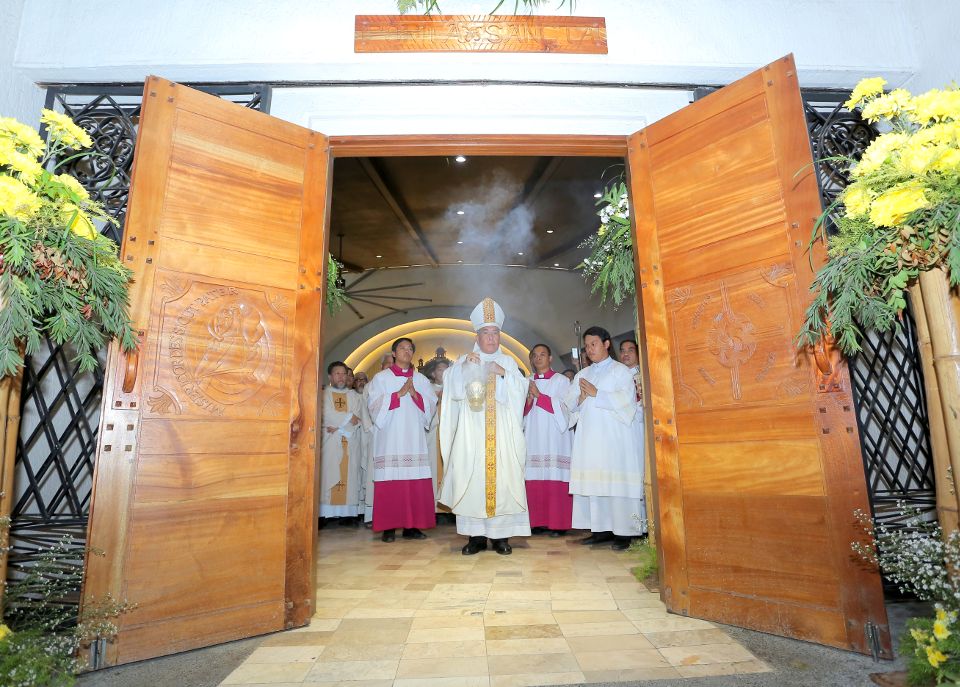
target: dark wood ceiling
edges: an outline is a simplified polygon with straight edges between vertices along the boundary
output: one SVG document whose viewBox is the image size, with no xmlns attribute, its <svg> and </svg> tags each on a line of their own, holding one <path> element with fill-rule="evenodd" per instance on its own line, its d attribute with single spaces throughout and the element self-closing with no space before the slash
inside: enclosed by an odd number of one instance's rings
<svg viewBox="0 0 960 687">
<path fill-rule="evenodd" d="M 386 158 L 337 158 L 334 167 L 330 251 L 341 258 L 339 237 L 342 233 L 342 260 L 350 271 L 382 267 L 448 264 L 502 264 L 570 268 L 577 265 L 585 253 L 576 246 L 598 227 L 595 193 L 601 191 L 605 182 L 616 178 L 623 171 L 623 159 L 574 157 L 470 157 L 462 163 L 451 157 L 394 157 Z"/>
</svg>

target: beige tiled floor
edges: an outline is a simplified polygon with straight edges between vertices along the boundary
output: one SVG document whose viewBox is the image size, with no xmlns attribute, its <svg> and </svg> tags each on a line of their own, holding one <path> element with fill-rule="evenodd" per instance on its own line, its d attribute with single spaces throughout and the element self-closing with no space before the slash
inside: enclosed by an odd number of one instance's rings
<svg viewBox="0 0 960 687">
<path fill-rule="evenodd" d="M 630 555 L 576 544 L 577 535 L 562 539 L 535 537 L 513 539 L 514 554 L 506 558 L 489 551 L 465 558 L 459 552 L 465 540 L 451 526 L 441 526 L 425 541 L 380 542 L 368 529 L 326 528 L 320 533 L 316 616 L 309 627 L 266 637 L 258 649 L 221 684 L 228 685 L 391 687 L 512 687 L 709 676 L 769 671 L 767 666 L 709 622 L 667 614 L 658 596 L 635 581 L 629 571 L 634 562 Z"/>
</svg>

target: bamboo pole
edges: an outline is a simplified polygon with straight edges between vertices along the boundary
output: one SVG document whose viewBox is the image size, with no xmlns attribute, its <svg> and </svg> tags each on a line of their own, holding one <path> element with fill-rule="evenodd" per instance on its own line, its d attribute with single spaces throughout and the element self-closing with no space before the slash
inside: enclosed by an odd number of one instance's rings
<svg viewBox="0 0 960 687">
<path fill-rule="evenodd" d="M 945 418 L 934 363 L 934 359 L 923 291 L 918 282 L 909 288 L 917 334 L 917 339 L 924 378 L 924 393 L 928 412 L 930 440 L 936 490 L 936 508 L 941 529 L 946 533 L 958 528 L 958 508 L 960 504 L 953 472 L 951 465 Z"/>
<path fill-rule="evenodd" d="M 0 518 L 8 518 L 12 509 L 16 451 L 20 422 L 20 402 L 22 383 L 22 370 L 19 374 L 0 379 Z M 6 549 L 9 539 L 9 532 L 6 527 L 0 533 L 0 608 L 2 608 L 4 585 L 6 578 L 8 556 Z"/>
<path fill-rule="evenodd" d="M 929 333 L 935 378 L 942 409 L 942 415 L 948 451 L 948 460 L 953 475 L 960 475 L 960 300 L 950 289 L 945 271 L 938 269 L 920 273 L 919 281 Z"/>
</svg>

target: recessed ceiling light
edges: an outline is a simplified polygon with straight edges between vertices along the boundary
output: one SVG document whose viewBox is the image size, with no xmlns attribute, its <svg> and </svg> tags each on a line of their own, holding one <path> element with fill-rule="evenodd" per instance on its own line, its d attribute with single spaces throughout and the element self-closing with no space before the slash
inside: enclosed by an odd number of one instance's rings
<svg viewBox="0 0 960 687">
<path fill-rule="evenodd" d="M 382 257 L 382 255 L 376 255 L 375 257 L 379 259 L 383 258 Z"/>
<path fill-rule="evenodd" d="M 455 157 L 455 161 L 459 163 L 462 163 L 466 161 L 466 157 L 462 155 L 459 155 Z"/>
<path fill-rule="evenodd" d="M 466 213 L 462 210 L 459 210 L 455 212 L 457 213 L 455 214 L 459 215 L 463 215 Z"/>
<path fill-rule="evenodd" d="M 598 192 L 594 194 L 594 198 L 596 198 L 598 199 L 602 197 L 602 194 Z"/>
<path fill-rule="evenodd" d="M 558 267 L 560 266 L 559 263 L 554 263 L 554 267 Z"/>
<path fill-rule="evenodd" d="M 522 252 L 518 252 L 517 254 L 518 256 L 522 256 L 525 254 Z"/>
<path fill-rule="evenodd" d="M 547 229 L 546 232 L 547 234 L 551 234 L 555 232 L 554 231 L 553 229 Z"/>
<path fill-rule="evenodd" d="M 458 263 L 462 263 L 464 261 L 462 260 L 458 260 Z"/>
<path fill-rule="evenodd" d="M 459 245 L 462 245 L 463 243 L 463 241 L 457 241 L 458 246 Z"/>
</svg>

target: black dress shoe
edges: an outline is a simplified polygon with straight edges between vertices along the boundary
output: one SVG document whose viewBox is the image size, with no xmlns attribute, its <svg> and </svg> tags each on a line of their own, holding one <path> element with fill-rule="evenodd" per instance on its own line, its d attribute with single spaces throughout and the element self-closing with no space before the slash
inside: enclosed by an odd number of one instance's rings
<svg viewBox="0 0 960 687">
<path fill-rule="evenodd" d="M 502 539 L 496 539 L 492 540 L 493 546 L 495 552 L 501 555 L 510 555 L 512 552 L 512 548 L 509 543 L 507 537 Z"/>
<path fill-rule="evenodd" d="M 592 545 L 604 543 L 611 541 L 614 537 L 612 532 L 606 531 L 608 532 L 594 532 L 589 536 L 579 541 L 581 545 Z"/>
<path fill-rule="evenodd" d="M 395 541 L 395 532 L 394 528 L 389 530 L 385 530 L 382 532 L 381 539 L 384 542 L 389 543 Z"/>
<path fill-rule="evenodd" d="M 549 536 L 552 538 L 557 538 L 565 536 L 567 532 L 566 530 L 552 530 Z"/>
<path fill-rule="evenodd" d="M 416 539 L 421 540 L 427 538 L 427 535 L 423 533 L 420 529 L 416 528 L 404 528 L 402 535 L 403 538 L 408 539 Z"/>
<path fill-rule="evenodd" d="M 535 527 L 531 528 L 531 534 L 536 535 L 542 534 L 548 531 L 548 528 L 544 527 Z"/>
<path fill-rule="evenodd" d="M 487 550 L 487 542 L 486 537 L 475 536 L 471 536 L 468 541 L 468 542 L 462 549 L 462 555 L 473 555 L 483 550 Z"/>
<path fill-rule="evenodd" d="M 628 549 L 631 543 L 631 538 L 628 536 L 615 536 L 611 548 L 616 551 L 622 551 Z"/>
</svg>

